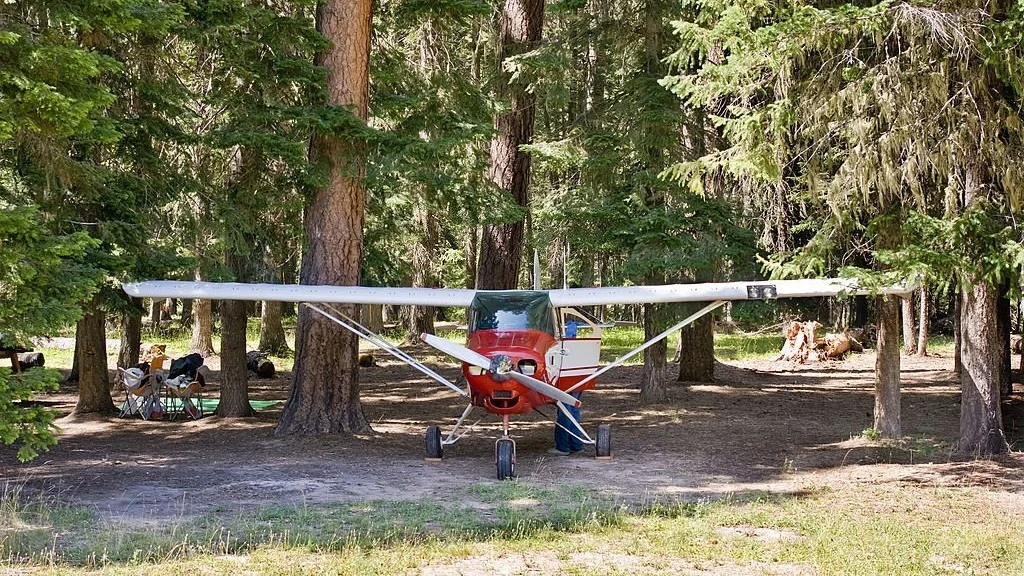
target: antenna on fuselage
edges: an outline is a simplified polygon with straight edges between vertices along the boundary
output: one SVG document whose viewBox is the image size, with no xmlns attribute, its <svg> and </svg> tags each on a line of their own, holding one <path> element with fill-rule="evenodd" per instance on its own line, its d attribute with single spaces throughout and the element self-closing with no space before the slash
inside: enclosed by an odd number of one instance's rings
<svg viewBox="0 0 1024 576">
<path fill-rule="evenodd" d="M 538 251 L 535 248 L 533 258 L 533 290 L 541 290 L 540 264 L 539 255 Z"/>
</svg>

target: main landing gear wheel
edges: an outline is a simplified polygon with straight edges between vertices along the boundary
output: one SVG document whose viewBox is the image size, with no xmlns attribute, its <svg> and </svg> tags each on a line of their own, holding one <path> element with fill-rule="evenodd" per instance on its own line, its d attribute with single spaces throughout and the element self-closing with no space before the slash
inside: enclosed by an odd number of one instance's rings
<svg viewBox="0 0 1024 576">
<path fill-rule="evenodd" d="M 497 440 L 495 449 L 496 453 L 497 477 L 500 481 L 515 477 L 515 445 L 514 441 L 508 438 L 502 438 Z"/>
<path fill-rule="evenodd" d="M 596 457 L 600 459 L 611 459 L 611 437 L 610 424 L 602 424 L 598 426 L 596 444 Z"/>
<path fill-rule="evenodd" d="M 440 428 L 436 425 L 429 425 L 426 431 L 425 438 L 426 459 L 437 460 L 442 459 L 443 455 L 443 451 Z"/>
</svg>

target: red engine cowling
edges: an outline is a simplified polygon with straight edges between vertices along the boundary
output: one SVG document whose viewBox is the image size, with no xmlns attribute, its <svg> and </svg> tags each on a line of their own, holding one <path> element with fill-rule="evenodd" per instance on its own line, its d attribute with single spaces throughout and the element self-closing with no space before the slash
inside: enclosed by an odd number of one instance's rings
<svg viewBox="0 0 1024 576">
<path fill-rule="evenodd" d="M 551 335 L 541 330 L 477 330 L 470 335 L 467 347 L 490 358 L 500 355 L 509 356 L 514 369 L 545 382 L 549 381 L 545 361 L 546 352 L 557 343 Z M 531 411 L 534 407 L 552 403 L 551 399 L 514 381 L 464 363 L 463 372 L 470 386 L 473 403 L 497 414 L 515 414 Z"/>
</svg>

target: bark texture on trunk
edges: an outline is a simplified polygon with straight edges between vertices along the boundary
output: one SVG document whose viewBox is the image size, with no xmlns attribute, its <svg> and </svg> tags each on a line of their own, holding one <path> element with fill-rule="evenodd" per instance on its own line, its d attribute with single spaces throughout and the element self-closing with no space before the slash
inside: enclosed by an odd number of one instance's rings
<svg viewBox="0 0 1024 576">
<path fill-rule="evenodd" d="M 955 312 L 954 317 L 954 373 L 958 375 L 962 375 L 963 369 L 962 344 L 963 338 L 963 331 L 961 323 L 963 312 L 963 297 L 959 291 L 953 294 Z"/>
<path fill-rule="evenodd" d="M 151 299 L 150 303 L 149 314 L 151 328 L 155 331 L 159 330 L 160 324 L 163 320 L 163 307 L 164 299 Z"/>
<path fill-rule="evenodd" d="M 208 300 L 195 300 L 192 309 L 193 330 L 190 345 L 190 352 L 199 354 L 205 358 L 214 355 L 214 350 L 212 340 L 212 302 Z M 201 281 L 205 280 L 203 273 L 197 267 L 195 274 L 195 281 Z"/>
<path fill-rule="evenodd" d="M 373 332 L 378 334 L 384 329 L 383 310 L 383 305 L 377 304 L 365 304 L 360 306 L 360 323 Z"/>
<path fill-rule="evenodd" d="M 902 312 L 901 316 L 904 348 L 904 354 L 908 355 L 912 355 L 916 353 L 916 334 L 914 322 L 915 320 L 913 298 L 913 293 L 905 297 L 901 297 L 900 301 Z"/>
<path fill-rule="evenodd" d="M 80 367 L 80 358 L 82 354 L 82 341 L 76 337 L 71 370 L 65 378 L 63 383 L 68 384 L 76 383 L 79 381 Z M 77 324 L 76 326 L 76 336 L 77 334 Z"/>
<path fill-rule="evenodd" d="M 296 360 L 291 391 L 276 432 L 282 434 L 364 433 L 371 430 L 360 403 L 357 364 L 358 341 L 354 336 L 306 307 L 300 307 L 296 340 Z M 362 249 L 365 194 L 363 179 L 365 150 L 360 143 L 317 133 L 311 141 L 311 155 L 314 161 L 330 169 L 329 181 L 318 190 L 305 215 L 307 246 L 300 273 L 300 284 L 356 285 L 359 281 Z M 327 89 L 329 104 L 345 107 L 365 121 L 367 117 L 371 16 L 372 0 L 327 0 L 318 5 L 316 17 L 317 29 L 330 44 L 315 60 L 327 69 Z M 338 306 L 341 311 L 351 316 L 357 313 L 356 306 Z"/>
<path fill-rule="evenodd" d="M 263 301 L 261 311 L 260 338 L 258 349 L 278 356 L 284 356 L 290 353 L 285 332 L 282 323 L 282 303 L 278 301 Z"/>
<path fill-rule="evenodd" d="M 999 390 L 1001 378 L 1002 358 L 999 332 L 996 328 L 998 309 L 999 290 L 985 283 L 976 283 L 965 288 L 962 294 L 961 315 L 960 321 L 962 337 L 960 341 L 962 363 L 961 384 L 962 389 L 959 452 L 963 454 L 987 456 L 1006 452 L 1008 448 L 1003 432 Z"/>
<path fill-rule="evenodd" d="M 900 304 L 895 296 L 881 296 L 876 299 L 878 328 L 875 376 L 874 418 L 873 426 L 884 439 L 897 439 L 902 437 L 901 414 L 900 349 L 899 327 Z"/>
<path fill-rule="evenodd" d="M 681 382 L 714 382 L 714 343 L 713 324 L 711 314 L 707 314 L 701 318 L 680 330 L 679 365 L 679 372 L 677 380 Z"/>
<path fill-rule="evenodd" d="M 501 189 L 507 192 L 518 206 L 527 207 L 529 199 L 530 156 L 519 149 L 521 145 L 532 143 L 537 96 L 526 85 L 512 82 L 510 74 L 501 66 L 505 59 L 535 49 L 541 38 L 545 0 L 505 0 L 499 16 L 499 35 L 498 56 L 499 74 L 497 96 L 510 99 L 510 109 L 495 117 L 496 136 L 491 143 L 491 161 L 488 177 Z M 516 222 L 484 226 L 480 244 L 476 286 L 480 289 L 513 289 L 517 287 L 524 237 L 524 224 L 521 220 Z"/>
<path fill-rule="evenodd" d="M 1000 390 L 1003 379 L 1004 355 L 1003 327 L 1000 321 L 1001 289 L 980 279 L 983 263 L 979 262 L 978 267 L 961 283 L 959 348 L 961 357 L 961 405 L 959 450 L 961 454 L 987 456 L 1008 452 L 1008 445 L 1003 429 L 1000 399 Z M 990 191 L 984 181 L 984 171 L 976 161 L 967 161 L 963 167 L 964 181 L 964 206 L 967 210 L 984 201 Z"/>
<path fill-rule="evenodd" d="M 192 337 L 190 343 L 190 352 L 198 353 L 205 358 L 214 355 L 214 350 L 212 340 L 212 304 L 210 300 L 196 300 L 193 305 L 193 326 Z"/>
<path fill-rule="evenodd" d="M 74 410 L 74 414 L 97 414 L 112 415 L 117 411 L 110 394 L 110 385 L 107 365 L 105 323 L 105 316 L 95 300 L 86 315 L 78 322 L 76 329 L 76 347 L 79 358 L 78 400 Z"/>
<path fill-rule="evenodd" d="M 667 402 L 668 398 L 666 382 L 666 367 L 667 345 L 666 339 L 662 340 L 646 349 L 644 353 L 644 370 L 641 384 L 640 399 L 641 403 L 654 404 Z M 643 309 L 643 320 L 645 340 L 649 340 L 659 333 L 656 318 L 658 312 L 655 304 L 644 304 Z"/>
<path fill-rule="evenodd" d="M 139 363 L 141 340 L 141 332 L 142 316 L 140 312 L 129 311 L 122 316 L 121 323 L 121 340 L 118 356 L 117 367 L 126 368 L 134 366 Z"/>
<path fill-rule="evenodd" d="M 253 415 L 248 395 L 248 374 L 246 354 L 246 301 L 224 301 L 221 306 L 221 384 L 220 401 L 216 410 L 217 415 L 223 417 L 248 417 Z"/>
<path fill-rule="evenodd" d="M 922 287 L 920 291 L 919 319 L 918 330 L 916 356 L 923 357 L 927 356 L 927 344 L 929 332 L 929 293 L 927 288 Z"/>
<path fill-rule="evenodd" d="M 996 326 L 998 331 L 1000 359 L 1000 398 L 1004 399 L 1012 393 L 1012 354 L 1010 346 L 1011 326 L 1011 305 L 1005 284 L 999 291 Z"/>
<path fill-rule="evenodd" d="M 419 240 L 412 245 L 413 287 L 435 287 L 435 256 L 439 233 L 439 224 L 436 217 L 428 206 L 420 205 L 414 210 L 414 223 Z M 407 312 L 407 330 L 406 343 L 418 343 L 420 334 L 424 333 L 435 334 L 434 324 L 435 308 L 431 306 L 409 306 Z M 420 202 L 426 202 L 422 197 Z"/>
</svg>

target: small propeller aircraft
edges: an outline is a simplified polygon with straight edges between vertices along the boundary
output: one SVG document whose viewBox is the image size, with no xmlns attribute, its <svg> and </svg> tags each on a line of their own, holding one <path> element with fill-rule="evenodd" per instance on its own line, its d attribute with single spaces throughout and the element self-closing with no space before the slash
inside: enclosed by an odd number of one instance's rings
<svg viewBox="0 0 1024 576">
<path fill-rule="evenodd" d="M 863 294 L 905 294 L 910 290 L 902 285 L 868 291 L 850 279 L 813 279 L 766 282 L 739 282 L 642 286 L 493 291 L 453 289 L 151 281 L 124 285 L 125 292 L 135 297 L 299 302 L 470 400 L 468 405 L 445 438 L 436 424 L 426 428 L 426 457 L 440 460 L 444 446 L 452 445 L 464 435 L 463 424 L 475 406 L 502 418 L 502 433 L 494 445 L 498 479 L 514 477 L 516 464 L 515 443 L 510 434 L 510 416 L 554 404 L 571 425 L 562 429 L 585 444 L 594 446 L 597 458 L 611 457 L 610 425 L 601 424 L 594 440 L 566 407 L 580 405 L 580 400 L 571 393 L 593 389 L 599 376 L 662 339 L 730 301 Z M 467 387 L 463 389 L 336 308 L 335 304 L 415 305 L 468 308 L 468 342 L 463 346 L 427 333 L 420 336 L 425 343 L 461 361 Z M 607 327 L 584 309 L 592 306 L 673 302 L 711 302 L 705 307 L 602 368 L 599 364 L 602 330 Z"/>
</svg>

